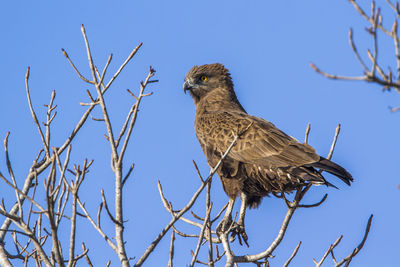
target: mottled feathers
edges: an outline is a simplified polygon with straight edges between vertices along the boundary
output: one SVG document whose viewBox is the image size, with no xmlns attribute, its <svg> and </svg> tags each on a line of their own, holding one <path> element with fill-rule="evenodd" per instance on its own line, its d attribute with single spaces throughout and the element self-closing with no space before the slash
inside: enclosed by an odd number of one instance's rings
<svg viewBox="0 0 400 267">
<path fill-rule="evenodd" d="M 271 123 L 263 119 L 247 114 L 239 102 L 234 91 L 232 80 L 228 70 L 220 63 L 206 65 L 195 66 L 187 73 L 184 85 L 184 92 L 189 91 L 194 100 L 196 107 L 195 129 L 197 137 L 210 165 L 214 168 L 237 134 L 244 131 L 217 172 L 222 182 L 225 191 L 229 197 L 234 198 L 242 191 L 248 196 L 248 203 L 250 207 L 256 207 L 260 202 L 262 198 L 270 193 L 289 192 L 306 183 L 331 185 L 316 169 L 324 170 L 336 176 L 348 184 L 353 180 L 352 176 L 342 167 L 318 155 L 312 147 L 306 144 L 300 143 L 280 130 Z"/>
</svg>

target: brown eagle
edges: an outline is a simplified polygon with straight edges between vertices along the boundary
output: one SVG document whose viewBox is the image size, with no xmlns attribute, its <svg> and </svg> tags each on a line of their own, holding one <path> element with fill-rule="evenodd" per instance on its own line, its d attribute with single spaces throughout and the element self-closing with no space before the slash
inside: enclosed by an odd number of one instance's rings
<svg viewBox="0 0 400 267">
<path fill-rule="evenodd" d="M 235 199 L 239 194 L 241 198 L 241 206 L 238 224 L 246 242 L 247 237 L 244 231 L 244 219 L 246 207 L 255 208 L 260 204 L 262 198 L 270 193 L 290 192 L 307 183 L 332 186 L 316 169 L 321 169 L 336 176 L 349 185 L 353 178 L 345 169 L 333 162 L 318 155 L 312 147 L 307 144 L 300 143 L 294 138 L 281 131 L 270 122 L 246 113 L 236 96 L 229 71 L 222 64 L 217 63 L 199 66 L 195 66 L 187 73 L 183 87 L 185 92 L 189 91 L 194 101 L 196 107 L 195 126 L 196 134 L 209 165 L 213 168 L 220 161 L 221 157 L 231 144 L 238 133 L 244 132 L 240 137 L 217 171 L 222 183 L 224 190 L 230 199 L 226 214 L 219 227 L 225 227 L 231 219 L 231 214 Z"/>
</svg>

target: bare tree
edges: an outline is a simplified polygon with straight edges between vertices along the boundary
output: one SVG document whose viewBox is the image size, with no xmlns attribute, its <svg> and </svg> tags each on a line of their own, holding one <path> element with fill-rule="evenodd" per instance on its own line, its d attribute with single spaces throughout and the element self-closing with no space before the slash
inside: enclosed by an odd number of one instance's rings
<svg viewBox="0 0 400 267">
<path fill-rule="evenodd" d="M 311 67 L 318 73 L 328 78 L 337 80 L 360 81 L 364 81 L 369 83 L 373 83 L 382 87 L 382 91 L 390 91 L 393 89 L 400 94 L 400 41 L 398 31 L 400 12 L 399 2 L 393 3 L 389 0 L 385 2 L 392 12 L 393 16 L 393 24 L 390 20 L 391 26 L 385 25 L 381 8 L 376 5 L 375 1 L 371 2 L 369 15 L 356 0 L 348 0 L 359 14 L 368 24 L 366 30 L 371 37 L 371 49 L 367 49 L 365 57 L 359 51 L 353 37 L 353 28 L 349 29 L 349 40 L 350 46 L 356 58 L 360 65 L 363 74 L 359 76 L 346 76 L 327 73 L 319 68 L 312 62 Z M 391 39 L 393 44 L 392 55 L 389 59 L 382 60 L 382 54 L 380 49 L 380 44 L 384 39 L 384 34 Z M 400 107 L 389 107 L 392 112 L 400 110 Z M 388 62 L 393 62 L 387 66 L 382 66 L 381 61 Z"/>
<path fill-rule="evenodd" d="M 62 52 L 81 80 L 93 88 L 87 91 L 89 101 L 79 103 L 87 108 L 71 133 L 61 145 L 55 146 L 51 138 L 52 123 L 56 117 L 55 90 L 51 95 L 46 114 L 46 121 L 40 124 L 31 99 L 29 84 L 29 66 L 25 75 L 26 92 L 32 117 L 42 142 L 42 147 L 34 160 L 23 185 L 18 185 L 8 147 L 9 133 L 5 136 L 4 145 L 8 175 L 0 173 L 0 177 L 8 187 L 15 192 L 16 202 L 11 208 L 6 208 L 11 199 L 2 199 L 0 214 L 5 218 L 0 230 L 0 266 L 11 266 L 14 262 L 18 264 L 22 262 L 27 267 L 30 260 L 37 266 L 75 266 L 85 259 L 88 266 L 93 266 L 89 249 L 83 241 L 80 249 L 76 248 L 78 240 L 76 232 L 79 227 L 77 217 L 81 217 L 91 224 L 118 257 L 122 266 L 142 266 L 168 232 L 172 229 L 168 266 L 173 266 L 176 235 L 197 239 L 196 245 L 193 249 L 190 267 L 199 264 L 212 266 L 225 260 L 225 266 L 233 266 L 239 263 L 251 262 L 259 266 L 269 266 L 270 258 L 283 239 L 295 211 L 301 208 L 312 208 L 320 205 L 326 200 L 327 194 L 319 202 L 312 204 L 303 204 L 302 199 L 312 185 L 304 185 L 297 189 L 291 200 L 285 193 L 275 195 L 284 201 L 288 210 L 276 237 L 268 246 L 261 248 L 261 252 L 253 255 L 238 255 L 230 245 L 237 240 L 242 245 L 242 238 L 235 230 L 234 221 L 228 229 L 218 230 L 213 227 L 229 205 L 222 206 L 216 216 L 211 216 L 214 206 L 211 200 L 211 188 L 213 176 L 242 133 L 237 133 L 235 138 L 216 166 L 212 168 L 205 179 L 193 161 L 200 183 L 199 187 L 184 207 L 177 210 L 166 198 L 159 181 L 158 187 L 163 205 L 171 215 L 171 219 L 137 259 L 130 258 L 131 252 L 127 251 L 126 246 L 123 198 L 123 189 L 134 168 L 134 164 L 130 163 L 128 169 L 124 168 L 126 151 L 133 132 L 141 101 L 152 93 L 146 93 L 146 87 L 158 80 L 153 80 L 156 71 L 151 67 L 144 80 L 139 85 L 139 90 L 136 95 L 128 89 L 133 101 L 122 126 L 116 135 L 115 125 L 109 115 L 109 104 L 105 101 L 107 92 L 122 71 L 139 50 L 142 44 L 134 48 L 125 61 L 106 83 L 105 77 L 113 55 L 109 56 L 104 68 L 98 69 L 93 58 L 84 25 L 80 28 L 84 39 L 91 74 L 90 78 L 84 76 L 63 48 Z M 100 193 L 101 199 L 96 215 L 89 211 L 79 194 L 81 186 L 93 165 L 93 160 L 86 159 L 82 162 L 71 165 L 72 144 L 96 106 L 100 108 L 103 117 L 91 119 L 105 124 L 107 132 L 105 138 L 110 147 L 110 166 L 114 176 L 114 208 L 107 200 L 103 189 Z M 320 261 L 314 260 L 316 266 L 321 266 L 330 253 L 335 266 L 347 266 L 362 248 L 368 235 L 372 218 L 372 214 L 368 221 L 363 240 L 349 255 L 341 260 L 337 260 L 334 254 L 334 250 L 341 240 L 342 236 L 329 247 Z M 197 215 L 191 208 L 205 190 L 205 203 L 204 216 Z M 190 234 L 179 231 L 175 225 L 178 220 L 197 227 L 196 233 Z M 102 216 L 104 209 L 108 219 L 112 222 L 114 233 L 102 227 Z M 60 240 L 60 225 L 69 225 L 69 240 Z M 284 266 L 288 266 L 299 251 L 302 242 L 299 242 Z M 340 128 L 338 124 L 328 159 L 332 156 Z M 199 259 L 199 251 L 206 248 L 208 255 L 206 260 Z M 183 216 L 190 210 L 195 220 Z M 310 130 L 308 125 L 306 132 L 305 142 L 307 143 Z M 14 240 L 11 244 L 5 242 L 6 235 Z M 40 190 L 41 182 L 45 187 Z"/>
<path fill-rule="evenodd" d="M 123 188 L 135 165 L 131 164 L 128 170 L 123 169 L 124 156 L 137 118 L 139 107 L 143 98 L 153 93 L 145 93 L 146 86 L 158 80 L 151 80 L 156 71 L 151 67 L 144 81 L 140 82 L 140 88 L 137 96 L 128 90 L 134 101 L 118 134 L 114 133 L 113 125 L 109 116 L 105 99 L 105 94 L 124 68 L 136 54 L 143 44 L 138 44 L 110 80 L 106 83 L 105 76 L 112 59 L 110 55 L 105 66 L 100 73 L 93 59 L 84 26 L 81 28 L 85 43 L 92 78 L 84 77 L 63 48 L 62 52 L 81 80 L 93 86 L 97 96 L 93 98 L 91 90 L 87 90 L 89 102 L 80 104 L 88 107 L 77 124 L 63 144 L 57 148 L 51 145 L 51 123 L 56 118 L 55 91 L 51 93 L 50 102 L 47 106 L 46 121 L 42 126 L 39 122 L 30 97 L 29 80 L 29 66 L 25 76 L 26 90 L 30 110 L 42 141 L 43 148 L 40 150 L 29 171 L 22 188 L 17 185 L 9 155 L 8 144 L 9 132 L 4 140 L 4 147 L 9 178 L 0 172 L 0 176 L 7 185 L 15 191 L 17 202 L 11 209 L 7 209 L 4 198 L 0 207 L 0 212 L 5 218 L 4 222 L 0 229 L 0 265 L 5 266 L 11 266 L 10 260 L 16 259 L 22 260 L 26 266 L 29 260 L 34 260 L 37 266 L 42 266 L 43 262 L 47 266 L 75 266 L 80 259 L 85 258 L 88 264 L 92 265 L 86 246 L 83 242 L 81 254 L 76 253 L 76 242 L 77 215 L 86 218 L 118 256 L 122 266 L 130 266 L 130 259 L 125 249 L 123 206 L 122 204 Z M 91 119 L 105 123 L 107 131 L 106 139 L 111 148 L 111 168 L 115 176 L 115 193 L 114 214 L 110 211 L 103 189 L 101 193 L 102 201 L 99 206 L 96 219 L 92 217 L 79 196 L 79 190 L 93 162 L 85 159 L 81 166 L 75 163 L 71 171 L 69 161 L 72 148 L 72 143 L 94 108 L 100 105 L 103 117 L 99 119 Z M 67 249 L 62 246 L 63 242 L 58 238 L 60 222 L 68 220 L 70 224 L 70 238 L 66 245 Z M 114 238 L 110 238 L 108 233 L 101 227 L 101 218 L 103 206 L 109 218 L 113 222 L 115 230 Z M 7 232 L 12 235 L 17 253 L 13 255 L 6 249 L 4 241 Z M 44 183 L 45 203 L 39 203 L 36 192 L 41 179 Z M 71 212 L 67 215 L 67 206 L 71 206 Z M 20 241 L 21 236 L 26 237 L 24 242 Z M 11 224 L 15 225 L 18 229 L 12 229 Z M 51 241 L 51 247 L 46 245 Z M 47 178 L 43 175 L 48 172 Z"/>
</svg>

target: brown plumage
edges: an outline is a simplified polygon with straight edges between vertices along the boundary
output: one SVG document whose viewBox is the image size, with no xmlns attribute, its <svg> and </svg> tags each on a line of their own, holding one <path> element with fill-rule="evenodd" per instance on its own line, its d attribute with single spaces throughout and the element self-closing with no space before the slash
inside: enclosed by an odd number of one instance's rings
<svg viewBox="0 0 400 267">
<path fill-rule="evenodd" d="M 262 198 L 270 193 L 289 192 L 307 183 L 331 185 L 315 168 L 326 171 L 336 176 L 349 185 L 353 178 L 345 169 L 329 160 L 318 155 L 312 147 L 306 144 L 300 143 L 280 130 L 271 123 L 263 119 L 249 115 L 239 102 L 234 91 L 233 84 L 228 70 L 220 63 L 206 65 L 195 66 L 187 73 L 184 85 L 184 92 L 189 91 L 194 100 L 196 106 L 195 129 L 197 137 L 211 167 L 215 166 L 234 139 L 237 134 L 248 128 L 238 140 L 217 172 L 221 180 L 226 194 L 230 197 L 232 206 L 236 198 L 240 193 L 245 211 L 246 205 L 254 208 L 258 206 Z M 239 219 L 239 224 L 244 227 L 244 213 Z"/>
</svg>

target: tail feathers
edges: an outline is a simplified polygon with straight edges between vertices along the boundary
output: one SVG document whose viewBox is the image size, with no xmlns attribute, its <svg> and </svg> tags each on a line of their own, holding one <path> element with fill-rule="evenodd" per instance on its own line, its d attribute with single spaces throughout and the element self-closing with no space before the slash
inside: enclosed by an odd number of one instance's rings
<svg viewBox="0 0 400 267">
<path fill-rule="evenodd" d="M 310 164 L 311 167 L 322 169 L 320 170 L 326 171 L 338 177 L 339 178 L 348 185 L 353 181 L 353 176 L 342 167 L 335 163 L 325 158 L 321 157 L 320 161 Z"/>
</svg>

